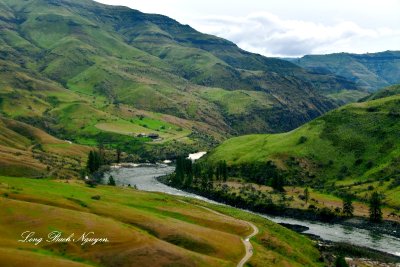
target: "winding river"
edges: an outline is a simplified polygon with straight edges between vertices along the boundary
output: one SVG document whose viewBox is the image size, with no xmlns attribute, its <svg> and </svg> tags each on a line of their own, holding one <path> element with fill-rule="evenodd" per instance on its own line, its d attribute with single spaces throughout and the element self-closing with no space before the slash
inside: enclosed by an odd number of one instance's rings
<svg viewBox="0 0 400 267">
<path fill-rule="evenodd" d="M 277 223 L 281 223 L 304 226 L 308 228 L 304 233 L 318 236 L 324 240 L 336 242 L 341 242 L 353 244 L 370 248 L 395 255 L 400 256 L 400 239 L 395 237 L 383 234 L 377 234 L 371 231 L 343 225 L 301 220 L 283 217 L 260 214 L 259 215 Z M 161 192 L 175 195 L 195 198 L 209 202 L 216 203 L 203 197 L 173 188 L 159 182 L 154 178 L 174 172 L 174 167 L 163 165 L 150 165 L 148 166 L 138 166 L 130 168 L 123 168 L 113 169 L 112 173 L 118 185 L 126 185 L 130 184 L 132 186 L 136 185 L 138 189 L 146 191 Z"/>
</svg>

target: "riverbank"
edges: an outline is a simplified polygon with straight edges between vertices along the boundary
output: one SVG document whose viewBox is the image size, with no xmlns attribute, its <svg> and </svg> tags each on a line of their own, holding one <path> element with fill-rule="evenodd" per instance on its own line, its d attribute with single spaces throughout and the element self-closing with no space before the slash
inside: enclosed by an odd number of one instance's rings
<svg viewBox="0 0 400 267">
<path fill-rule="evenodd" d="M 316 235 L 304 233 L 307 228 L 302 226 L 282 223 L 278 223 L 278 224 L 295 232 L 302 234 L 315 242 L 315 247 L 320 251 L 320 262 L 324 262 L 324 266 L 335 266 L 334 263 L 337 257 L 341 256 L 345 258 L 349 266 L 368 266 L 391 267 L 398 267 L 400 263 L 400 257 L 384 252 L 366 247 L 340 242 L 335 242 L 324 240 Z M 225 208 L 230 206 L 207 203 L 207 204 L 201 203 L 214 210 L 225 212 Z M 247 211 L 250 217 L 254 217 L 255 214 L 259 219 L 262 215 L 257 214 Z M 195 203 L 199 203 L 199 200 L 189 200 L 187 202 Z"/>
<path fill-rule="evenodd" d="M 313 234 L 320 237 L 324 240 L 335 242 L 340 242 L 364 246 L 395 255 L 400 255 L 400 239 L 392 236 L 372 232 L 361 228 L 338 224 L 289 218 L 290 217 L 274 216 L 257 213 L 257 215 L 265 218 L 276 223 L 286 223 L 292 225 L 298 225 L 306 227 L 309 229 L 301 233 L 306 234 Z M 153 167 L 139 167 L 126 169 L 124 168 L 113 170 L 112 175 L 116 178 L 117 184 L 121 185 L 126 184 L 137 185 L 138 189 L 146 191 L 153 191 L 188 197 L 187 200 L 195 199 L 208 202 L 212 204 L 219 204 L 214 201 L 195 194 L 171 187 L 157 181 L 156 177 L 171 174 L 174 170 L 173 166 L 165 167 L 155 166 Z M 220 203 L 218 206 L 224 207 Z"/>
<path fill-rule="evenodd" d="M 322 240 L 318 237 L 307 235 L 310 238 L 317 241 L 318 248 L 321 253 L 321 257 L 323 258 L 325 262 L 333 264 L 337 256 L 342 256 L 346 258 L 346 262 L 351 266 L 369 266 L 392 267 L 398 267 L 400 263 L 400 257 L 395 256 L 384 252 L 364 247 L 351 244 L 330 242 Z"/>
<path fill-rule="evenodd" d="M 361 264 L 368 266 L 397 267 L 400 262 L 400 256 L 395 255 L 379 250 L 358 245 L 341 242 L 335 242 L 322 239 L 319 235 L 305 233 L 309 230 L 309 227 L 294 224 L 284 223 L 277 223 L 291 230 L 304 235 L 317 242 L 317 246 L 321 253 L 321 258 L 328 264 L 333 264 L 337 256 L 345 256 L 347 262 Z M 335 218 L 328 222 L 319 219 L 318 214 L 306 210 L 292 209 L 283 209 L 279 211 L 275 210 L 268 215 L 278 215 L 285 218 L 292 219 L 294 218 L 302 220 L 307 220 L 326 223 L 337 224 L 344 226 L 359 228 L 367 230 L 372 234 L 383 235 L 391 235 L 396 237 L 400 237 L 398 229 L 400 227 L 398 223 L 391 221 L 384 221 L 378 224 L 370 222 L 364 218 L 359 217 L 345 218 Z M 222 204 L 241 209 L 247 210 L 248 207 L 240 207 L 222 202 L 220 198 L 206 194 L 201 194 L 202 196 Z M 167 185 L 168 176 L 156 177 L 158 181 Z M 202 193 L 195 190 L 186 190 L 189 194 L 198 194 Z M 372 263 L 376 265 L 367 265 Z M 255 212 L 259 212 L 257 209 Z"/>
<path fill-rule="evenodd" d="M 379 223 L 372 223 L 367 218 L 358 216 L 351 217 L 339 216 L 332 212 L 327 211 L 323 209 L 299 209 L 276 205 L 272 203 L 255 203 L 249 202 L 239 196 L 231 197 L 231 196 L 220 191 L 205 191 L 194 188 L 188 188 L 182 189 L 179 190 L 183 190 L 189 193 L 201 196 L 211 200 L 238 208 L 248 210 L 259 213 L 274 216 L 284 217 L 290 219 L 304 220 L 318 222 L 337 224 L 357 228 L 364 229 L 378 235 L 389 235 L 400 239 L 400 223 L 393 221 L 385 220 Z M 156 177 L 158 181 L 168 186 L 172 186 L 169 182 L 169 176 Z"/>
</svg>

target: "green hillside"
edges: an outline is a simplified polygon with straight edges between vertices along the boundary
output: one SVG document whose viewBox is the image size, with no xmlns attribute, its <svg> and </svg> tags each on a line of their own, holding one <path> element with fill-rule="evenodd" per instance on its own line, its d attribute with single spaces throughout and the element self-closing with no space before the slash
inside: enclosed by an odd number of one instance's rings
<svg viewBox="0 0 400 267">
<path fill-rule="evenodd" d="M 362 100 L 363 101 L 373 100 L 382 98 L 396 95 L 400 95 L 400 85 L 391 85 L 393 86 L 386 87 L 382 89 L 381 89 Z"/>
<path fill-rule="evenodd" d="M 123 108 L 142 112 L 151 112 L 152 119 L 158 116 L 159 123 L 172 123 L 164 115 L 173 116 L 172 131 L 164 134 L 166 140 L 179 140 L 178 144 L 193 141 L 210 144 L 232 134 L 275 132 L 290 130 L 337 106 L 335 101 L 342 98 L 343 92 L 358 92 L 354 83 L 333 75 L 309 72 L 289 62 L 246 52 L 227 40 L 200 33 L 165 16 L 148 14 L 122 7 L 107 6 L 92 1 L 48 0 L 0 0 L 0 67 L 0 110 L 4 115 L 24 121 L 35 122 L 35 125 L 60 137 L 76 135 L 76 141 L 85 144 L 92 144 L 101 139 L 110 139 L 109 134 L 144 131 L 135 122 L 121 131 L 121 124 L 127 125 L 130 120 L 137 121 L 136 117 L 128 114 L 124 117 L 115 108 Z M 94 114 L 91 122 L 74 116 L 74 108 L 81 113 Z M 118 122 L 114 130 L 109 120 Z M 74 127 L 86 123 L 82 131 Z M 173 131 L 181 128 L 186 129 L 185 133 Z M 333 100 L 323 95 L 334 95 Z M 112 139 L 125 139 L 120 136 Z M 95 127 L 100 122 L 102 127 Z"/>
<path fill-rule="evenodd" d="M 255 253 L 249 262 L 250 266 L 322 266 L 317 248 L 310 240 L 283 227 L 254 215 L 228 208 L 219 208 L 226 216 L 179 200 L 179 198 L 163 194 L 138 191 L 131 188 L 121 188 L 108 186 L 88 187 L 82 182 L 53 181 L 44 179 L 9 178 L 0 176 L 0 259 L 1 266 L 99 266 L 236 266 L 245 253 L 241 238 L 247 237 L 252 230 L 247 222 L 252 221 L 261 232 L 252 240 Z M 89 237 L 106 238 L 110 242 L 81 245 L 81 242 L 49 243 L 44 241 L 38 244 L 18 242 L 21 233 L 28 230 L 35 231 L 36 237 L 46 237 L 49 232 L 61 230 L 64 238 L 73 233 L 76 241 L 83 233 L 95 232 Z M 27 221 L 32 228 L 27 230 Z"/>
<path fill-rule="evenodd" d="M 285 175 L 288 184 L 299 185 L 311 185 L 316 188 L 327 189 L 330 193 L 342 189 L 356 194 L 361 198 L 366 197 L 369 191 L 376 189 L 385 192 L 387 204 L 400 207 L 398 170 L 400 166 L 400 143 L 399 139 L 400 123 L 400 95 L 396 94 L 388 97 L 348 105 L 333 111 L 292 131 L 280 134 L 250 135 L 229 139 L 213 151 L 207 159 L 211 162 L 225 160 L 232 166 L 272 160 Z"/>
<path fill-rule="evenodd" d="M 355 83 L 360 88 L 370 91 L 375 91 L 383 87 L 400 83 L 400 51 L 385 51 L 387 52 L 360 54 L 341 53 L 324 55 L 308 55 L 298 59 L 291 59 L 290 61 L 311 71 L 323 73 L 332 73 L 342 77 Z"/>
</svg>

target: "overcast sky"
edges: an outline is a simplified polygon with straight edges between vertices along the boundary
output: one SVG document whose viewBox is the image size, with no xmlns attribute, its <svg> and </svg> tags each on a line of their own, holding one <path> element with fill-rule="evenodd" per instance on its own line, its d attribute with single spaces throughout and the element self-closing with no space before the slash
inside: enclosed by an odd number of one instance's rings
<svg viewBox="0 0 400 267">
<path fill-rule="evenodd" d="M 222 37 L 232 41 L 239 45 L 243 49 L 269 56 L 291 57 L 309 54 L 323 54 L 337 52 L 349 52 L 358 53 L 375 52 L 389 50 L 400 50 L 400 0 L 257 0 L 117 0 L 97 0 L 106 4 L 127 6 L 148 13 L 154 13 L 166 15 L 184 24 L 188 24 L 200 31 Z"/>
</svg>

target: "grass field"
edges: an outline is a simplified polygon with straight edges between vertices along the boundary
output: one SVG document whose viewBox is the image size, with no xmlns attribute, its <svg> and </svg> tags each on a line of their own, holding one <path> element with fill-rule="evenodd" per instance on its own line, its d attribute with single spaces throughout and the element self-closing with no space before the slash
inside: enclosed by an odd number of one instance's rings
<svg viewBox="0 0 400 267">
<path fill-rule="evenodd" d="M 0 212 L 0 262 L 22 267 L 22 256 L 24 263 L 29 262 L 34 266 L 49 264 L 53 266 L 163 266 L 167 265 L 182 266 L 234 266 L 244 254 L 243 245 L 240 238 L 246 236 L 251 230 L 249 225 L 243 222 L 221 216 L 187 203 L 182 203 L 174 197 L 162 194 L 137 191 L 131 188 L 120 188 L 105 186 L 90 188 L 78 181 L 67 182 L 42 179 L 38 180 L 19 178 L 0 177 L 0 201 L 2 208 Z M 264 219 L 229 208 L 213 207 L 231 216 L 254 222 L 262 232 L 255 240 L 255 253 L 250 262 L 251 266 L 263 266 L 267 262 L 274 266 L 322 266 L 318 261 L 319 253 L 310 240 Z M 19 242 L 21 233 L 28 230 L 35 231 L 37 235 L 45 235 L 52 231 L 60 231 L 68 235 L 74 232 L 78 237 L 84 232 L 94 231 L 96 237 L 107 237 L 110 243 L 82 246 L 77 243 L 49 243 L 43 242 L 37 245 Z M 100 196 L 98 200 L 91 197 Z"/>
</svg>

